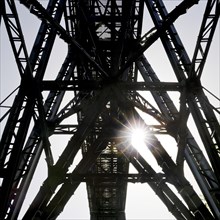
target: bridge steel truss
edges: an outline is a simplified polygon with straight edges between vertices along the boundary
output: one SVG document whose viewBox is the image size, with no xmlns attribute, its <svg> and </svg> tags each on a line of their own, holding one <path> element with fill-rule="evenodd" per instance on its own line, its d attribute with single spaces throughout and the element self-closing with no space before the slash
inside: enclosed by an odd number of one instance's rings
<svg viewBox="0 0 220 220">
<path fill-rule="evenodd" d="M 125 207 L 128 182 L 140 182 L 148 184 L 176 219 L 220 219 L 220 128 L 218 118 L 219 110 L 211 104 L 205 94 L 200 79 L 217 25 L 220 11 L 220 0 L 207 0 L 204 14 L 193 58 L 190 59 L 173 24 L 175 20 L 186 13 L 192 7 L 196 7 L 200 0 L 191 0 L 175 1 L 176 7 L 169 13 L 162 0 L 49 0 L 46 8 L 38 0 L 20 0 L 20 4 L 42 21 L 31 51 L 28 56 L 22 28 L 17 10 L 17 3 L 13 0 L 1 0 L 0 5 L 0 23 L 4 23 L 21 80 L 20 86 L 13 93 L 17 93 L 11 106 L 0 119 L 3 126 L 0 149 L 0 219 L 17 219 L 40 158 L 43 153 L 46 158 L 48 174 L 22 219 L 56 219 L 63 209 L 82 181 L 86 183 L 91 220 L 126 220 Z M 144 52 L 159 39 L 161 41 L 174 72 L 177 82 L 162 82 L 151 66 Z M 131 130 L 132 123 L 142 124 L 151 141 L 146 145 L 161 168 L 161 172 L 155 171 L 148 160 L 129 143 L 127 130 Z M 54 45 L 56 37 L 63 41 L 67 49 L 66 55 L 57 53 L 58 59 L 65 59 L 53 80 L 46 79 L 47 67 Z M 158 137 L 162 134 L 170 135 L 177 143 L 177 153 L 175 162 L 171 157 Z M 184 160 L 188 164 L 203 195 L 203 200 L 184 175 Z M 62 149 L 58 159 L 54 157 L 55 148 L 50 140 L 55 136 L 69 136 L 68 143 L 60 142 L 58 147 Z M 144 10 L 148 11 L 154 25 L 147 33 L 142 33 Z M 199 145 L 187 125 L 189 114 L 193 118 L 201 139 Z M 180 94 L 180 105 L 178 109 L 169 94 L 170 90 Z M 154 119 L 158 124 L 153 126 L 141 117 L 140 111 Z M 154 99 L 153 105 L 140 91 L 148 91 Z M 70 167 L 80 151 L 82 156 L 76 167 Z M 129 163 L 138 171 L 134 174 L 129 172 Z M 2 108 L 7 98 L 0 103 Z M 171 188 L 170 183 L 175 189 Z"/>
</svg>

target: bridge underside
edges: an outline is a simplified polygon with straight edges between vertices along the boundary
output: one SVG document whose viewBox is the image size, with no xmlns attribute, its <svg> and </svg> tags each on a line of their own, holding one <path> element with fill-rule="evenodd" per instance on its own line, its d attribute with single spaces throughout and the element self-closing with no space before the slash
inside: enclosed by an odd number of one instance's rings
<svg viewBox="0 0 220 220">
<path fill-rule="evenodd" d="M 206 10 L 196 48 L 194 58 L 190 60 L 173 24 L 174 21 L 192 7 L 196 7 L 199 1 L 186 0 L 179 3 L 168 13 L 162 0 L 153 1 L 139 0 L 50 0 L 47 7 L 35 0 L 20 0 L 21 5 L 30 10 L 30 14 L 41 20 L 40 28 L 29 56 L 27 52 L 14 0 L 1 1 L 1 17 L 5 24 L 21 78 L 21 83 L 18 89 L 10 110 L 5 112 L 1 119 L 5 126 L 2 136 L 0 150 L 0 202 L 0 219 L 17 219 L 40 157 L 44 152 L 48 171 L 47 176 L 22 219 L 56 219 L 82 182 L 86 182 L 86 186 L 91 220 L 126 220 L 125 208 L 128 183 L 147 183 L 176 219 L 217 219 L 220 215 L 219 197 L 220 163 L 219 154 L 220 132 L 219 123 L 216 117 L 216 110 L 209 102 L 204 93 L 200 80 L 201 72 L 207 56 L 197 57 L 201 42 L 205 42 L 204 51 L 208 51 L 219 16 L 219 1 L 207 1 Z M 161 82 L 143 53 L 160 38 L 173 70 L 177 82 Z M 158 173 L 140 151 L 134 147 L 131 141 L 132 131 L 137 127 L 141 127 L 145 134 L 144 144 L 147 152 L 152 154 L 160 168 Z M 63 61 L 58 71 L 47 77 L 47 67 L 53 52 L 56 36 L 65 46 L 65 52 L 55 54 L 56 58 Z M 205 204 L 184 175 L 184 161 L 187 162 L 204 196 Z M 187 121 L 190 114 L 197 127 L 209 161 L 208 161 L 187 126 Z M 171 136 L 177 147 L 176 160 L 171 157 L 165 145 L 160 141 L 160 135 Z M 178 108 L 169 95 L 171 91 L 179 95 L 180 102 Z M 149 13 L 149 24 L 153 25 L 145 34 L 145 13 Z M 128 172 L 131 165 L 136 169 L 135 173 Z M 141 95 L 146 91 L 151 98 Z M 205 38 L 206 32 L 210 32 L 209 36 Z"/>
</svg>

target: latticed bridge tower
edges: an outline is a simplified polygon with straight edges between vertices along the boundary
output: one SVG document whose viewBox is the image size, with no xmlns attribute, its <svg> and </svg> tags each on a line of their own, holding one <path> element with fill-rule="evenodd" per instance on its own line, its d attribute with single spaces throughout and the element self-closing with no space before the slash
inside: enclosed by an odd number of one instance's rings
<svg viewBox="0 0 220 220">
<path fill-rule="evenodd" d="M 202 82 L 202 75 L 217 25 L 220 11 L 220 0 L 196 0 L 170 1 L 154 0 L 50 0 L 46 1 L 30 0 L 0 0 L 1 22 L 1 49 L 7 45 L 13 57 L 1 52 L 2 65 L 8 68 L 1 68 L 2 81 L 1 114 L 0 179 L 0 219 L 17 219 L 36 170 L 42 158 L 46 161 L 41 173 L 47 172 L 43 182 L 39 184 L 39 191 L 31 197 L 32 201 L 21 219 L 56 219 L 82 182 L 86 183 L 88 201 L 91 220 L 126 220 L 125 212 L 128 183 L 142 183 L 148 185 L 176 219 L 190 219 L 205 220 L 220 219 L 220 148 L 219 108 L 210 101 L 210 95 Z M 191 9 L 196 13 L 201 11 L 200 3 L 204 5 L 198 29 L 197 39 L 191 43 L 192 57 L 188 54 L 174 25 L 181 17 L 182 21 Z M 161 64 L 162 54 L 166 55 L 170 68 L 160 67 L 161 73 L 156 71 Z M 144 138 L 136 143 L 132 138 L 135 130 L 139 128 L 139 138 L 144 131 Z M 28 31 L 24 26 L 29 22 L 29 18 L 36 20 L 40 26 L 28 24 Z M 194 182 L 185 174 L 186 166 L 192 174 Z M 184 31 L 190 36 L 190 21 Z M 10 68 L 13 64 L 16 68 L 11 79 Z M 146 155 L 152 154 L 157 168 Z M 10 91 L 16 79 L 19 85 Z M 213 67 L 214 72 L 219 66 L 219 60 Z M 157 50 L 154 45 L 161 45 L 162 50 Z M 2 79 L 10 80 L 7 86 Z M 153 50 L 156 58 L 150 57 Z M 143 153 L 138 146 L 145 147 Z M 219 98 L 211 94 L 216 99 L 218 104 Z M 73 212 L 70 218 L 75 219 Z M 22 17 L 25 12 L 28 16 Z M 33 36 L 37 37 L 32 41 Z"/>
</svg>

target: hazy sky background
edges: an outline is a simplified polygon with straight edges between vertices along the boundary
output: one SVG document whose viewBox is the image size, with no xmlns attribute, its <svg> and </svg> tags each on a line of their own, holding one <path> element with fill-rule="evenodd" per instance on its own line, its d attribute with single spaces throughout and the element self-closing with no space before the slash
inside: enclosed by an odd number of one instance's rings
<svg viewBox="0 0 220 220">
<path fill-rule="evenodd" d="M 129 183 L 128 188 L 126 208 L 126 213 L 127 219 L 175 219 L 168 211 L 166 207 L 157 197 L 153 191 L 149 188 L 147 183 L 143 184 L 135 184 Z M 5 30 L 3 20 L 1 24 L 0 47 L 0 70 L 1 76 L 0 81 L 1 91 L 0 95 L 1 101 L 20 84 L 20 79 L 10 46 Z M 188 11 L 187 14 L 183 15 L 175 22 L 175 26 L 191 60 L 193 54 L 202 19 L 204 8 L 207 1 L 203 0 Z M 219 82 L 220 80 L 219 76 L 220 68 L 219 60 L 220 56 L 219 32 L 219 25 L 218 25 L 203 73 L 202 78 L 202 85 L 220 98 Z M 176 81 L 176 79 L 160 41 L 158 40 L 154 45 L 153 44 L 145 54 L 161 81 Z M 89 219 L 89 211 L 85 184 L 82 183 L 73 196 L 58 219 Z M 25 38 L 28 50 L 30 53 L 40 23 L 38 19 L 33 15 L 17 1 L 19 15 Z M 47 78 L 53 79 L 56 75 L 66 55 L 66 45 L 58 38 L 52 52 L 51 59 L 47 69 Z M 47 170 L 44 155 L 42 155 L 41 162 L 38 167 L 26 199 L 23 206 L 21 216 L 25 212 L 35 195 L 47 175 Z M 172 138 L 164 137 L 163 143 L 165 148 L 175 160 L 176 152 L 176 145 Z M 50 140 L 52 145 L 57 149 L 55 158 L 58 158 L 59 152 L 57 143 L 62 143 L 69 140 L 62 136 L 62 142 L 59 137 Z M 144 21 L 144 33 L 152 28 L 153 24 L 148 14 L 145 14 Z M 169 12 L 182 1 L 177 0 L 166 0 L 165 3 Z M 144 155 L 147 160 L 155 169 L 159 169 L 153 158 L 152 158 L 147 150 Z M 211 97 L 209 97 L 215 106 L 219 106 L 220 103 Z M 178 102 L 179 94 L 173 94 L 176 101 L 178 107 Z M 187 170 L 186 172 L 194 186 L 194 181 Z M 9 99 L 5 104 L 10 106 L 13 99 Z M 41 1 L 42 5 L 48 1 Z M 193 128 L 194 124 L 190 124 L 190 127 Z M 195 128 L 192 132 L 196 135 Z M 2 115 L 4 110 L 0 109 Z M 131 168 L 132 173 L 136 171 Z M 77 164 L 76 160 L 73 167 Z M 1 124 L 1 133 L 3 129 Z"/>
</svg>

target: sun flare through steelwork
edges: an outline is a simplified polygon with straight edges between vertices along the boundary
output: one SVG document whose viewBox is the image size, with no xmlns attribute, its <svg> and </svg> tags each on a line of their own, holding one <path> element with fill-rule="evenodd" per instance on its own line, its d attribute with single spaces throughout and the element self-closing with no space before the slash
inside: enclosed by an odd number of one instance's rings
<svg viewBox="0 0 220 220">
<path fill-rule="evenodd" d="M 209 220 L 220 219 L 220 100 L 218 96 L 219 88 L 219 28 L 220 0 L 201 1 L 197 0 L 168 1 L 163 0 L 31 0 L 0 0 L 1 57 L 1 82 L 0 121 L 1 131 L 0 154 L 0 220 L 27 220 L 66 219 L 117 220 L 153 218 L 161 219 L 170 218 L 185 220 Z M 145 192 L 154 192 L 134 201 L 131 196 L 136 194 L 134 187 L 140 183 L 146 187 Z M 80 202 L 74 200 L 82 185 L 86 195 L 81 196 L 88 209 L 86 214 Z"/>
</svg>

